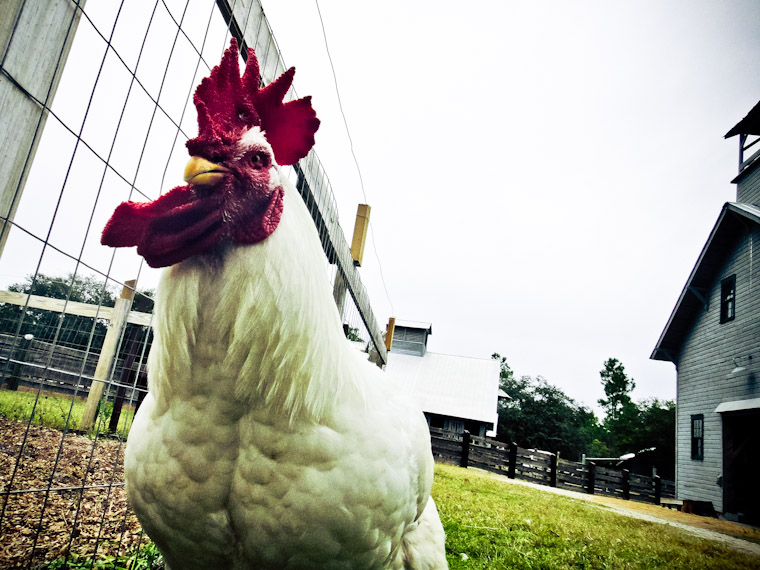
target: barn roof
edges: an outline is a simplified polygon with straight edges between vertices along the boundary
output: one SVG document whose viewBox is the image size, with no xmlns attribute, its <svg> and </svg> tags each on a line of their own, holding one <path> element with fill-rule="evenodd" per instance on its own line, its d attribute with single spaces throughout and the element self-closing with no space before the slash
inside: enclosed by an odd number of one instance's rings
<svg viewBox="0 0 760 570">
<path fill-rule="evenodd" d="M 427 322 L 423 322 L 406 320 L 396 319 L 395 324 L 396 327 L 401 327 L 418 329 L 427 330 L 428 334 L 432 334 L 432 324 Z"/>
<path fill-rule="evenodd" d="M 388 377 L 399 385 L 399 389 L 408 393 L 425 412 L 491 423 L 495 429 L 498 420 L 497 407 L 498 400 L 500 367 L 498 361 L 491 359 L 480 359 L 427 352 L 423 357 L 396 353 L 391 350 L 385 372 Z"/>
<path fill-rule="evenodd" d="M 683 341 L 693 325 L 695 318 L 705 308 L 707 296 L 729 252 L 741 235 L 745 234 L 747 221 L 760 225 L 760 208 L 748 204 L 727 202 L 724 206 L 712 231 L 685 285 L 655 348 L 650 357 L 651 359 L 669 361 L 676 363 Z"/>
<path fill-rule="evenodd" d="M 754 135 L 760 135 L 760 102 L 758 102 L 743 119 L 732 128 L 723 138 L 729 138 L 733 136 L 741 134 Z"/>
</svg>

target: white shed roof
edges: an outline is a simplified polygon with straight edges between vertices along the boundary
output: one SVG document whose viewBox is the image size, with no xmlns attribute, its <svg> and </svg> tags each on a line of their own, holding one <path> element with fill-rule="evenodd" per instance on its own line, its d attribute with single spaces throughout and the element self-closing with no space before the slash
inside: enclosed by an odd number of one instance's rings
<svg viewBox="0 0 760 570">
<path fill-rule="evenodd" d="M 420 329 L 427 330 L 432 335 L 432 324 L 427 322 L 414 321 L 406 320 L 396 319 L 395 326 L 400 327 Z"/>
<path fill-rule="evenodd" d="M 497 408 L 499 391 L 499 377 L 500 369 L 498 361 L 491 359 L 480 359 L 427 352 L 423 357 L 391 352 L 388 355 L 388 362 L 385 369 L 385 374 L 398 385 L 402 392 L 406 391 L 425 412 L 493 423 L 495 428 L 498 422 Z"/>
</svg>

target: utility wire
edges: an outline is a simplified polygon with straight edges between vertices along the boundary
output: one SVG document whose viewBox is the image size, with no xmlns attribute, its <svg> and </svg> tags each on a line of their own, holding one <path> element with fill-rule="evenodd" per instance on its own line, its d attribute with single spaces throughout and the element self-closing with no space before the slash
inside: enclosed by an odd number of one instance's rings
<svg viewBox="0 0 760 570">
<path fill-rule="evenodd" d="M 365 203 L 368 202 L 366 194 L 362 175 L 358 160 L 354 151 L 353 143 L 348 125 L 346 116 L 343 108 L 339 90 L 337 77 L 330 52 L 324 24 L 318 0 L 315 1 L 324 40 L 325 46 L 333 77 L 339 107 L 349 142 L 351 154 L 359 177 L 361 190 Z M 395 311 L 386 284 L 379 255 L 377 249 L 371 221 L 369 227 L 374 251 L 378 264 L 381 279 L 385 293 L 391 308 L 391 314 L 395 316 Z"/>
</svg>

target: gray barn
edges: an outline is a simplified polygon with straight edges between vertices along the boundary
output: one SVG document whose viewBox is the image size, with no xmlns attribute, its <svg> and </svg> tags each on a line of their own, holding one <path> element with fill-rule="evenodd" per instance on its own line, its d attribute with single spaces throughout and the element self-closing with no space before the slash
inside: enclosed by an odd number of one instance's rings
<svg viewBox="0 0 760 570">
<path fill-rule="evenodd" d="M 677 370 L 676 479 L 677 497 L 685 500 L 708 501 L 729 519 L 756 524 L 760 521 L 760 362 L 760 190 L 760 115 L 760 102 L 743 120 L 727 133 L 726 138 L 740 135 L 740 173 L 733 181 L 737 186 L 737 201 L 725 204 L 650 358 L 674 362 Z"/>
</svg>

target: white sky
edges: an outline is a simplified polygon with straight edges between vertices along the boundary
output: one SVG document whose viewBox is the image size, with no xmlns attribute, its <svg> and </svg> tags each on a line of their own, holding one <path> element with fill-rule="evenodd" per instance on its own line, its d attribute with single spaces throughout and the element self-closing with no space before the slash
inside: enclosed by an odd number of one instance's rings
<svg viewBox="0 0 760 570">
<path fill-rule="evenodd" d="M 360 271 L 381 327 L 390 316 L 433 323 L 430 351 L 485 358 L 502 353 L 518 375 L 542 375 L 578 401 L 592 407 L 603 394 L 598 373 L 608 357 L 620 358 L 637 384 L 634 398 L 675 398 L 674 365 L 648 359 L 724 202 L 734 199 L 739 142 L 722 136 L 760 100 L 760 4 L 756 0 L 558 1 L 394 1 L 379 3 L 321 0 L 320 5 L 344 109 L 371 211 L 372 236 Z M 181 139 L 172 148 L 160 136 L 174 129 L 165 115 L 155 115 L 146 92 L 132 88 L 123 122 L 115 129 L 131 76 L 110 53 L 81 134 L 95 151 L 107 157 L 129 182 L 118 178 L 81 145 L 61 191 L 76 138 L 50 119 L 15 220 L 19 227 L 50 240 L 60 250 L 104 271 L 112 261 L 117 280 L 140 276 L 139 288 L 155 285 L 156 271 L 141 269 L 134 251 L 104 249 L 96 239 L 116 204 L 130 197 L 130 181 L 153 198 L 179 183 L 187 156 Z M 310 95 L 322 123 L 315 148 L 330 179 L 346 236 L 351 236 L 357 203 L 365 202 L 338 103 L 315 0 L 261 0 L 286 64 L 297 66 L 295 85 L 299 95 Z M 162 83 L 173 36 L 168 9 L 178 21 L 186 3 L 168 0 L 157 7 L 138 72 L 143 88 L 177 114 L 171 118 L 194 135 L 195 111 L 179 116 L 190 91 L 209 70 L 202 67 L 191 82 L 186 63 L 198 58 L 181 35 Z M 53 108 L 69 125 L 80 125 L 106 45 L 83 18 Z M 14 228 L 0 270 L 3 288 L 35 270 L 60 275 L 77 269 L 72 260 Z M 132 66 L 138 59 L 142 30 L 151 16 L 144 2 L 126 2 L 113 39 L 114 49 Z M 186 18 L 194 40 L 203 36 L 214 2 L 192 1 Z M 87 3 L 87 14 L 101 30 L 110 30 L 117 3 Z M 214 65 L 227 42 L 217 14 L 203 54 Z M 391 304 L 380 277 L 379 256 Z"/>
<path fill-rule="evenodd" d="M 433 322 L 430 351 L 488 358 L 495 350 L 506 356 L 516 374 L 543 375 L 573 398 L 592 407 L 603 394 L 599 374 L 607 357 L 618 357 L 637 383 L 634 398 L 675 398 L 675 367 L 648 359 L 724 202 L 734 200 L 739 141 L 722 136 L 760 100 L 760 4 L 754 0 L 718 2 L 700 1 L 535 2 L 495 1 L 459 2 L 439 1 L 339 2 L 323 0 L 319 3 L 344 109 L 372 213 L 373 233 L 393 310 L 387 301 L 371 244 L 361 271 L 380 323 L 393 313 L 399 318 Z M 357 202 L 364 202 L 341 116 L 315 1 L 278 2 L 263 0 L 264 9 L 287 65 L 296 65 L 296 87 L 300 95 L 311 94 L 322 123 L 316 149 L 331 180 L 349 238 Z"/>
</svg>

